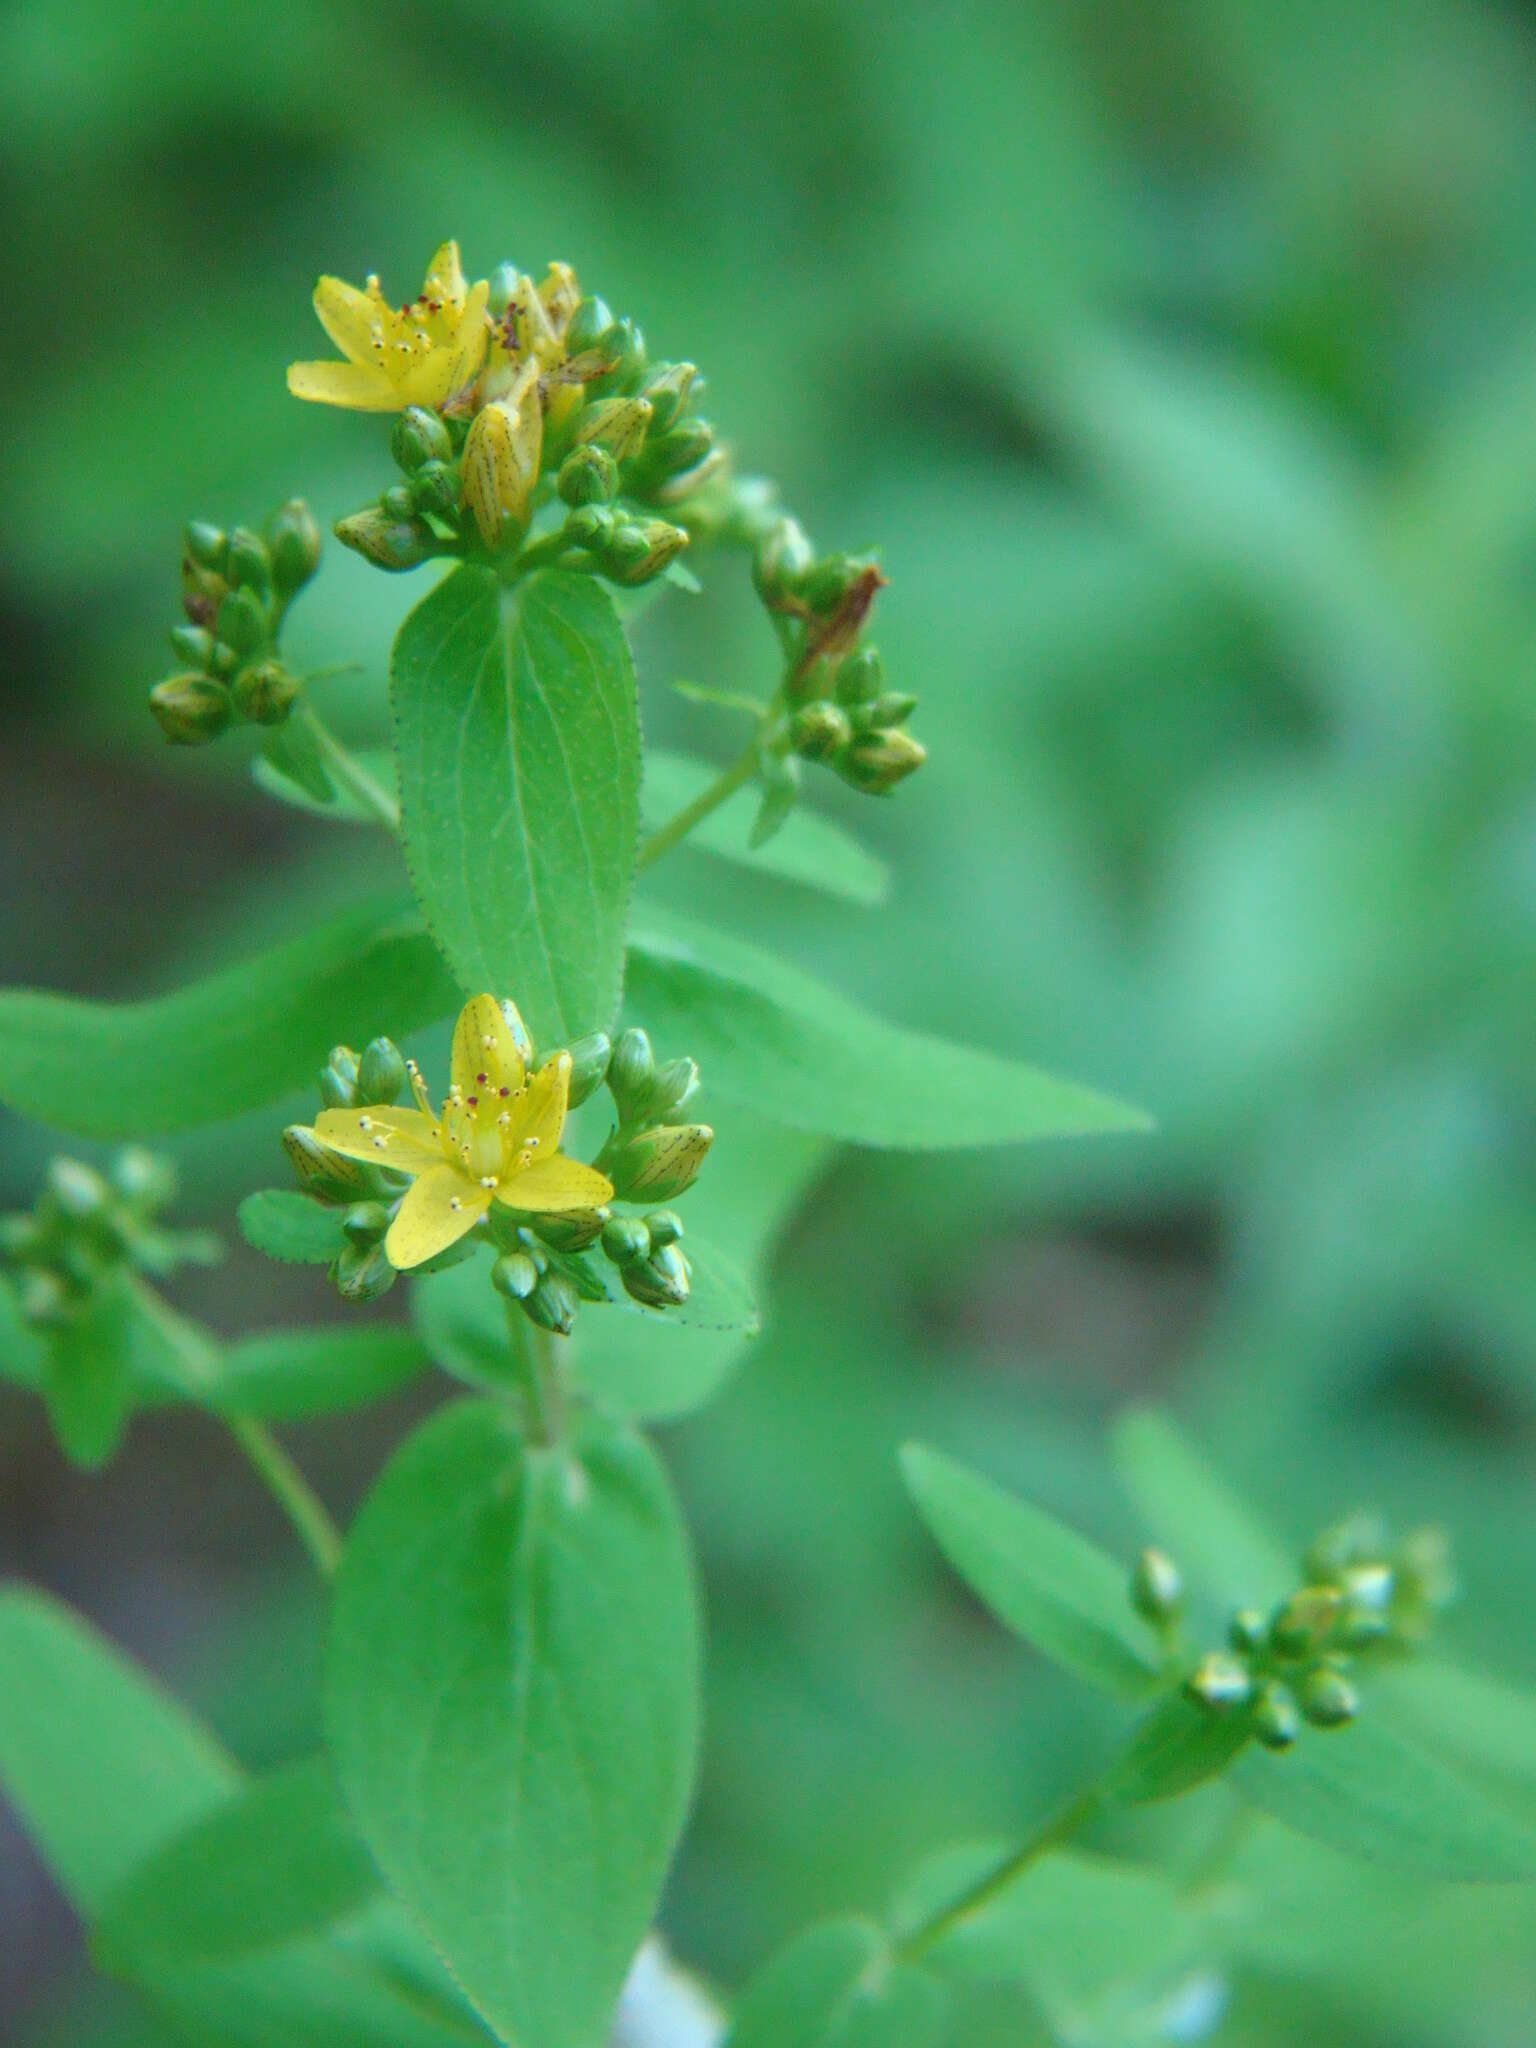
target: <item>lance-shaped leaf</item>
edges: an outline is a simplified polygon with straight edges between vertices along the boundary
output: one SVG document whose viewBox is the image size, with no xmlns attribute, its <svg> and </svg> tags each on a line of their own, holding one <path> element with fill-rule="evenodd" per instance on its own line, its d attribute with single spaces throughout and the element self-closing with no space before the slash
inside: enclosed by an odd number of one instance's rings
<svg viewBox="0 0 1536 2048">
<path fill-rule="evenodd" d="M 943 1985 L 921 1969 L 895 1959 L 881 1929 L 866 1921 L 850 1918 L 824 1923 L 797 1936 L 751 1981 L 735 2013 L 724 2048 L 936 2048 L 944 2033 L 948 2003 Z"/>
<path fill-rule="evenodd" d="M 613 604 L 593 578 L 554 571 L 538 572 L 507 590 L 490 570 L 467 565 L 441 583 L 406 619 L 394 644 L 392 692 L 404 846 L 422 913 L 463 987 L 513 997 L 538 1045 L 559 1045 L 612 1024 L 622 983 L 624 933 L 637 845 L 641 742 L 632 661 Z"/>
<path fill-rule="evenodd" d="M 593 2048 L 649 1923 L 692 1783 L 697 1724 L 698 1626 L 688 1544 L 667 1483 L 651 1452 L 636 1436 L 589 1418 L 568 1446 L 527 1449 L 507 1404 L 473 1401 L 450 1407 L 425 1424 L 393 1458 L 357 1518 L 337 1577 L 327 1719 L 344 1793 L 376 1859 L 485 2017 L 509 2039 L 550 2048 Z"/>
<path fill-rule="evenodd" d="M 885 1022 L 789 964 L 723 932 L 704 928 L 647 903 L 638 910 L 631 939 L 626 993 L 627 1009 L 659 1042 L 683 1044 L 698 1060 L 709 1090 L 793 1126 L 866 1145 L 920 1150 L 1145 1129 L 1148 1121 L 1137 1111 L 1034 1067 Z"/>
<path fill-rule="evenodd" d="M 102 1137 L 144 1136 L 212 1124 L 273 1102 L 306 1084 L 334 1042 L 365 1043 L 380 1032 L 397 1037 L 448 1014 L 459 995 L 416 914 L 392 897 L 378 899 L 311 926 L 301 937 L 172 994 L 135 1003 L 100 1003 L 26 990 L 0 991 L 0 1099 L 22 1113 L 67 1131 Z"/>
<path fill-rule="evenodd" d="M 901 1460 L 909 1489 L 932 1534 L 957 1572 L 1007 1627 L 1065 1668 L 1115 1694 L 1133 1698 L 1146 1694 L 1157 1681 L 1159 1659 L 1155 1640 L 1129 1604 L 1127 1572 L 1077 1533 L 945 1455 L 921 1445 L 907 1445 Z"/>
</svg>

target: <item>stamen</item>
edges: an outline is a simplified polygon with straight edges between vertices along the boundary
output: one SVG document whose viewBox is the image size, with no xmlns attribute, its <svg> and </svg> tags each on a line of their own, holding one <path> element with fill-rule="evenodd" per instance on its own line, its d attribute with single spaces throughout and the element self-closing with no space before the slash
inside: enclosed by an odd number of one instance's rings
<svg viewBox="0 0 1536 2048">
<path fill-rule="evenodd" d="M 496 1176 L 492 1175 L 487 1175 L 480 1178 L 479 1184 L 482 1188 L 494 1190 L 498 1184 L 498 1180 Z"/>
<path fill-rule="evenodd" d="M 462 1203 L 460 1197 L 454 1196 L 450 1198 L 449 1206 L 451 1210 L 456 1212 L 462 1209 Z"/>
</svg>

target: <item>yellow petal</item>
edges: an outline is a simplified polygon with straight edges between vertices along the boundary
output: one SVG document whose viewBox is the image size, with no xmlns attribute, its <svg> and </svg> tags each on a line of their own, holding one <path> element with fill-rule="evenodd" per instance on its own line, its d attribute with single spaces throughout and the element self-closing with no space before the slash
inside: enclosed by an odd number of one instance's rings
<svg viewBox="0 0 1536 2048">
<path fill-rule="evenodd" d="M 385 1253 L 397 1269 L 408 1269 L 426 1261 L 459 1240 L 486 1213 L 493 1194 L 441 1162 L 416 1180 L 405 1196 L 385 1239 Z"/>
<path fill-rule="evenodd" d="M 440 245 L 428 267 L 423 286 L 423 294 L 429 298 L 441 299 L 455 306 L 462 305 L 467 287 L 461 264 L 460 253 L 457 241 L 451 239 Z"/>
<path fill-rule="evenodd" d="M 407 402 L 383 370 L 374 366 L 348 362 L 314 361 L 289 364 L 286 383 L 291 394 L 301 399 L 353 409 L 378 412 L 401 410 Z"/>
<path fill-rule="evenodd" d="M 509 1207 L 533 1213 L 566 1213 L 599 1207 L 613 1196 L 612 1184 L 595 1168 L 558 1153 L 540 1159 L 520 1172 L 507 1176 L 496 1191 L 496 1200 Z"/>
<path fill-rule="evenodd" d="M 407 402 L 438 408 L 472 383 L 479 373 L 490 340 L 485 314 L 489 286 L 485 281 L 474 286 L 460 316 L 428 352 L 412 362 L 402 376 L 402 389 L 410 393 Z"/>
<path fill-rule="evenodd" d="M 361 290 L 336 277 L 322 276 L 316 284 L 313 299 L 315 311 L 326 333 L 341 354 L 354 364 L 376 368 L 379 359 L 375 344 L 385 309 L 376 288 L 372 291 Z"/>
<path fill-rule="evenodd" d="M 325 1110 L 317 1118 L 313 1129 L 320 1140 L 342 1155 L 417 1176 L 444 1163 L 444 1157 L 435 1120 L 417 1109 L 375 1107 L 358 1110 Z"/>
<path fill-rule="evenodd" d="M 535 1159 L 556 1153 L 567 1114 L 572 1059 L 564 1050 L 545 1064 L 530 1080 L 525 1090 L 512 1103 L 512 1122 L 507 1128 L 503 1151 L 509 1167 L 521 1151 L 530 1151 Z"/>
<path fill-rule="evenodd" d="M 451 1053 L 451 1081 L 464 1099 L 489 1093 L 504 1101 L 524 1085 L 525 1065 L 517 1040 L 494 996 L 482 994 L 467 1001 L 456 1022 Z"/>
<path fill-rule="evenodd" d="M 488 548 L 496 544 L 502 524 L 504 492 L 513 493 L 512 417 L 505 401 L 485 405 L 473 420 L 464 450 L 461 473 L 461 493 L 464 504 L 470 509 L 482 540 Z"/>
</svg>

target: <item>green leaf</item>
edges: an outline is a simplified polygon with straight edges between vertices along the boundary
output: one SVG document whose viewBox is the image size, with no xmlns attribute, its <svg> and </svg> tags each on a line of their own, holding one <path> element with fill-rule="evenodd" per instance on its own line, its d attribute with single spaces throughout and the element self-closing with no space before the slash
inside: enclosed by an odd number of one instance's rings
<svg viewBox="0 0 1536 2048">
<path fill-rule="evenodd" d="M 812 1927 L 792 1940 L 749 1985 L 735 2013 L 724 2048 L 936 2048 L 944 2033 L 947 2003 L 942 1985 L 923 1971 L 893 1959 L 885 1936 L 873 1923 L 851 1918 Z"/>
<path fill-rule="evenodd" d="M 1215 1474 L 1167 1415 L 1149 1410 L 1130 1410 L 1118 1420 L 1111 1443 L 1120 1479 L 1157 1539 L 1185 1574 L 1201 1583 L 1227 1609 L 1251 1606 L 1267 1609 L 1297 1588 L 1300 1566 L 1250 1512 L 1237 1493 Z"/>
<path fill-rule="evenodd" d="M 255 756 L 251 769 L 253 780 L 267 794 L 297 809 L 330 819 L 375 826 L 380 823 L 377 811 L 327 772 L 323 759 L 316 754 L 313 770 L 302 776 L 295 772 L 296 764 L 286 755 L 278 756 L 270 741 L 265 753 Z M 393 752 L 384 748 L 356 749 L 353 757 L 360 770 L 388 797 L 394 797 L 396 776 Z"/>
<path fill-rule="evenodd" d="M 1178 1694 L 1160 1701 L 1134 1729 L 1104 1778 L 1109 1797 L 1129 1806 L 1180 1796 L 1224 1771 L 1245 1748 L 1252 1734 L 1252 1711 L 1236 1707 L 1224 1712 L 1212 1711 Z"/>
<path fill-rule="evenodd" d="M 294 1190 L 272 1189 L 254 1192 L 243 1199 L 237 1209 L 237 1223 L 247 1242 L 269 1257 L 284 1263 L 330 1264 L 345 1247 L 347 1241 L 342 1226 L 344 1212 Z"/>
<path fill-rule="evenodd" d="M 241 1956 L 320 1930 L 358 1909 L 380 1891 L 376 1871 L 337 1795 L 329 1759 L 314 1759 L 281 1770 L 249 1786 L 140 1864 L 104 1907 L 97 1931 L 97 1953 L 118 1974 L 135 1974 L 158 1966 L 184 1967 Z"/>
<path fill-rule="evenodd" d="M 754 851 L 747 844 L 757 800 L 751 790 L 740 791 L 693 829 L 687 843 L 724 858 L 809 886 L 861 905 L 877 905 L 887 898 L 890 880 L 889 868 L 843 829 L 798 806 L 770 842 Z M 700 794 L 716 778 L 714 767 L 686 756 L 648 748 L 645 758 L 641 805 L 646 828 L 655 830 Z"/>
<path fill-rule="evenodd" d="M 43 1393 L 48 1367 L 47 1346 L 39 1334 L 24 1319 L 15 1289 L 7 1277 L 0 1273 L 0 1378 L 32 1393 Z"/>
<path fill-rule="evenodd" d="M 1236 1765 L 1232 1781 L 1249 1800 L 1285 1824 L 1342 1852 L 1436 1879 L 1475 1882 L 1536 1882 L 1536 1837 L 1493 1803 L 1472 1779 L 1443 1757 L 1397 1733 L 1375 1712 L 1368 1694 L 1358 1720 L 1338 1730 L 1305 1730 L 1293 1750 L 1275 1756 L 1254 1746 Z"/>
<path fill-rule="evenodd" d="M 610 599 L 592 577 L 541 571 L 506 591 L 490 570 L 467 565 L 438 585 L 406 619 L 394 644 L 392 693 L 405 851 L 425 918 L 464 987 L 513 997 L 538 1044 L 562 1044 L 612 1025 L 622 984 L 624 933 L 637 847 L 640 739 L 634 674 L 627 643 Z"/>
<path fill-rule="evenodd" d="M 136 1308 L 128 1289 L 104 1285 L 52 1330 L 47 1346 L 43 1391 L 51 1425 L 58 1443 L 71 1462 L 86 1469 L 96 1469 L 108 1461 L 120 1443 L 134 1407 L 134 1388 L 128 1357 Z"/>
<path fill-rule="evenodd" d="M 222 1411 L 274 1422 L 295 1421 L 367 1405 L 390 1395 L 426 1368 L 428 1361 L 423 1345 L 412 1331 L 396 1326 L 377 1324 L 362 1328 L 333 1327 L 308 1331 L 280 1331 L 254 1336 L 231 1345 L 222 1355 L 210 1403 Z"/>
<path fill-rule="evenodd" d="M 708 1090 L 793 1126 L 867 1145 L 927 1149 L 1147 1129 L 1147 1119 L 1138 1112 L 1034 1068 L 884 1022 L 789 965 L 741 941 L 645 904 L 637 909 L 626 984 L 626 1010 L 659 1041 L 681 1045 L 699 1060 Z"/>
<path fill-rule="evenodd" d="M 1536 1693 L 1463 1666 L 1417 1656 L 1381 1672 L 1373 1682 L 1371 1711 L 1411 1740 L 1434 1752 L 1448 1755 L 1481 1780 L 1488 1780 L 1525 1801 L 1523 1810 L 1536 1817 Z"/>
<path fill-rule="evenodd" d="M 630 1433 L 588 1417 L 567 1449 L 526 1449 L 506 1403 L 457 1403 L 425 1424 L 392 1459 L 354 1524 L 337 1578 L 328 1692 L 329 1734 L 348 1804 L 391 1885 L 417 1917 L 478 2009 L 505 2035 L 544 2048 L 591 2048 L 649 1923 L 692 1783 L 697 1727 L 698 1625 L 687 1541 L 667 1482 L 648 1447 Z"/>
<path fill-rule="evenodd" d="M 0 992 L 0 1098 L 22 1113 L 65 1130 L 96 1136 L 141 1137 L 213 1123 L 271 1103 L 306 1083 L 335 1042 L 364 1043 L 381 1033 L 398 1037 L 453 1011 L 459 995 L 416 916 L 392 898 L 377 899 L 316 925 L 298 939 L 168 996 L 127 1004 L 97 1003 L 32 991 Z"/>
<path fill-rule="evenodd" d="M 1141 1697 L 1158 1679 L 1159 1659 L 1155 1640 L 1129 1604 L 1127 1572 L 1077 1533 L 945 1455 L 913 1443 L 902 1451 L 903 1472 L 917 1507 L 949 1562 L 1004 1624 L 1050 1658 L 1085 1679 L 1123 1697 Z"/>
<path fill-rule="evenodd" d="M 238 1770 L 184 1710 L 82 1620 L 42 1593 L 13 1586 L 0 1595 L 0 1785 L 53 1877 L 79 1912 L 93 1916 L 136 1866 L 222 1805 L 240 1784 Z"/>
<path fill-rule="evenodd" d="M 268 732 L 262 751 L 252 762 L 252 775 L 257 784 L 283 800 L 311 810 L 327 811 L 334 805 L 337 793 L 313 725 L 301 715 Z"/>
</svg>

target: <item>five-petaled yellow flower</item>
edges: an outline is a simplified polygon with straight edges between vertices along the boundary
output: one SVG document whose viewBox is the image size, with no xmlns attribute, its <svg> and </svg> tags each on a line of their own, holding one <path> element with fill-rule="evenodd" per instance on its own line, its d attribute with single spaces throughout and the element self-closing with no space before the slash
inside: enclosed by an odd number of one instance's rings
<svg viewBox="0 0 1536 2048">
<path fill-rule="evenodd" d="M 411 405 L 439 408 L 479 376 L 489 342 L 488 281 L 466 285 L 455 240 L 440 246 L 428 270 L 420 296 L 399 310 L 385 302 L 377 276 L 369 276 L 362 291 L 334 277 L 321 277 L 314 291 L 314 307 L 323 327 L 346 361 L 294 362 L 287 371 L 288 388 L 295 397 L 364 411 L 397 411 Z"/>
<path fill-rule="evenodd" d="M 415 1176 L 385 1239 L 385 1254 L 399 1270 L 418 1266 L 461 1239 L 496 1201 L 523 1213 L 568 1213 L 594 1209 L 612 1198 L 613 1186 L 604 1174 L 558 1151 L 567 1112 L 571 1056 L 562 1051 L 530 1075 L 525 1064 L 526 1035 L 509 1004 L 507 1014 L 491 995 L 480 995 L 466 1003 L 454 1031 L 449 1098 L 437 1117 L 415 1065 L 410 1070 L 416 1109 L 385 1107 L 325 1111 L 315 1120 L 315 1134 L 337 1153 Z"/>
</svg>

